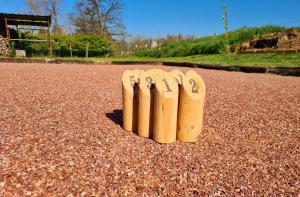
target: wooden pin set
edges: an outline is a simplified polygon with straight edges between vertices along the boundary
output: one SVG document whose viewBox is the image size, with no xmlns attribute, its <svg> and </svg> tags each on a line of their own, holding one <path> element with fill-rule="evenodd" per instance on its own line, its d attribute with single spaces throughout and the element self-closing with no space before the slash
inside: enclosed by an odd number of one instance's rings
<svg viewBox="0 0 300 197">
<path fill-rule="evenodd" d="M 179 70 L 174 70 L 170 72 L 166 72 L 159 69 L 153 69 L 148 71 L 134 70 L 127 70 L 123 73 L 122 80 L 123 106 L 123 128 L 127 131 L 136 132 L 140 137 L 151 138 L 159 143 L 172 143 L 178 140 L 185 142 L 196 142 L 202 130 L 204 102 L 205 98 L 206 90 L 205 84 L 201 76 L 194 71 L 189 71 L 185 74 Z"/>
</svg>

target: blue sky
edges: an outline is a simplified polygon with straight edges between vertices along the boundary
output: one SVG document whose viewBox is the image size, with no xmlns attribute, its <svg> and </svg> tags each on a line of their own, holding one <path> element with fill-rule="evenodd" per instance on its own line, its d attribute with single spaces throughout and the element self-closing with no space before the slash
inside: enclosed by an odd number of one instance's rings
<svg viewBox="0 0 300 197">
<path fill-rule="evenodd" d="M 300 26 L 300 0 L 238 0 L 123 0 L 126 6 L 123 12 L 124 20 L 128 33 L 135 36 L 143 36 L 155 38 L 164 36 L 168 34 L 179 34 L 201 36 L 210 35 L 216 33 L 222 33 L 225 29 L 221 18 L 223 14 L 221 8 L 224 3 L 228 4 L 229 12 L 229 21 L 230 29 L 233 30 L 243 26 L 259 26 L 269 24 L 292 26 Z M 1 5 L 0 12 L 16 13 L 26 11 L 26 0 L 0 0 Z M 64 15 L 66 19 L 68 14 L 74 9 L 75 0 L 65 0 L 63 7 L 65 11 Z M 62 23 L 67 27 L 68 23 L 66 21 Z"/>
</svg>

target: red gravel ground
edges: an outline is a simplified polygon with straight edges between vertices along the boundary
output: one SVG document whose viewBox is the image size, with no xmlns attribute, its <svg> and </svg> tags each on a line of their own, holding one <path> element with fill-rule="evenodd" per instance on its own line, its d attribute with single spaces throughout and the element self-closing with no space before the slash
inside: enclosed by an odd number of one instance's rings
<svg viewBox="0 0 300 197">
<path fill-rule="evenodd" d="M 45 194 L 71 196 L 122 196 L 148 194 L 166 196 L 194 196 L 208 194 L 212 196 L 227 195 L 280 195 L 295 196 L 300 195 L 300 78 L 279 76 L 267 74 L 254 74 L 196 69 L 203 77 L 207 85 L 207 92 L 203 133 L 197 143 L 191 144 L 178 142 L 168 145 L 162 145 L 123 130 L 119 125 L 122 118 L 121 85 L 121 74 L 126 69 L 141 69 L 160 68 L 171 71 L 172 67 L 145 66 L 87 65 L 6 64 L 1 62 L 0 67 L 0 196 L 23 195 L 40 196 Z"/>
</svg>

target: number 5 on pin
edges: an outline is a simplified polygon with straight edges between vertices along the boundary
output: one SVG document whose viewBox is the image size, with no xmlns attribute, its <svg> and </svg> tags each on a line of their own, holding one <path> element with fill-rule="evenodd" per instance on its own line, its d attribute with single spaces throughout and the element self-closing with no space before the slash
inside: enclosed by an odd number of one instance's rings
<svg viewBox="0 0 300 197">
<path fill-rule="evenodd" d="M 183 80 L 182 87 L 179 100 L 180 100 L 178 112 L 177 135 L 177 139 L 184 142 L 195 142 L 197 141 L 202 129 L 203 118 L 204 104 L 206 89 L 205 84 L 203 80 L 200 75 L 193 71 L 188 71 L 184 79 Z"/>
<path fill-rule="evenodd" d="M 123 73 L 122 79 L 122 83 L 123 103 L 123 126 L 124 130 L 129 131 L 136 131 L 137 129 L 137 117 L 138 97 L 138 83 L 137 85 L 138 79 L 138 72 L 134 71 L 130 71 L 128 70 Z"/>
</svg>

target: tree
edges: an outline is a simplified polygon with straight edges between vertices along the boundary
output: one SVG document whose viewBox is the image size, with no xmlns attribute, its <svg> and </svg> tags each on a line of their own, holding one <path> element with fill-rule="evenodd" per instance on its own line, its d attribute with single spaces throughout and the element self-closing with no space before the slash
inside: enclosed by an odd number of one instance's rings
<svg viewBox="0 0 300 197">
<path fill-rule="evenodd" d="M 229 39 L 229 31 L 228 16 L 228 9 L 227 5 L 224 4 L 222 8 L 223 8 L 224 16 L 222 18 L 224 22 L 225 30 L 226 47 L 226 52 L 228 53 L 230 52 Z"/>
<path fill-rule="evenodd" d="M 125 5 L 119 0 L 78 0 L 76 7 L 76 12 L 71 14 L 71 19 L 75 27 L 76 33 L 91 34 L 99 34 L 102 36 L 114 37 L 115 36 L 125 36 L 125 29 L 122 18 L 122 11 Z"/>
<path fill-rule="evenodd" d="M 51 15 L 52 19 L 52 23 L 53 27 L 52 31 L 55 33 L 61 33 L 62 31 L 58 23 L 59 9 L 60 4 L 64 1 L 62 0 L 27 0 L 27 3 L 30 9 L 30 13 L 32 14 L 41 15 Z"/>
<path fill-rule="evenodd" d="M 33 14 L 40 15 L 44 15 L 46 11 L 47 0 L 27 0 L 27 3 L 30 9 L 30 13 Z"/>
</svg>

